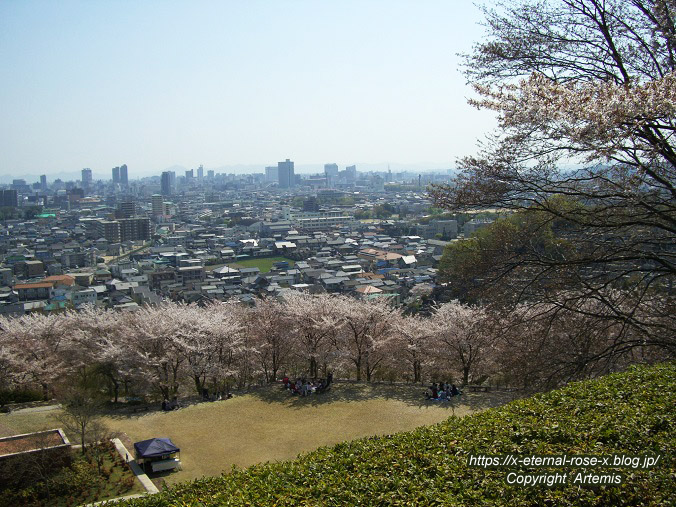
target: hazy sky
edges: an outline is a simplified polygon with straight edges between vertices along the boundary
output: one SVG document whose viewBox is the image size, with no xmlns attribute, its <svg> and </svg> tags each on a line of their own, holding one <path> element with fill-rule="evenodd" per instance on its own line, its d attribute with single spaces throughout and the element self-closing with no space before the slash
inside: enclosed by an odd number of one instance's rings
<svg viewBox="0 0 676 507">
<path fill-rule="evenodd" d="M 53 1 L 3 0 L 0 9 L 0 174 L 47 174 L 90 167 L 97 173 L 127 162 L 131 176 L 156 173 L 172 165 L 215 167 L 238 164 L 272 164 L 289 157 L 298 164 L 327 163 L 431 162 L 450 168 L 457 157 L 472 152 L 481 136 L 493 126 L 492 114 L 475 110 L 465 103 L 471 92 L 459 70 L 457 52 L 466 51 L 481 38 L 480 13 L 470 0 L 376 0 L 158 1 Z"/>
</svg>

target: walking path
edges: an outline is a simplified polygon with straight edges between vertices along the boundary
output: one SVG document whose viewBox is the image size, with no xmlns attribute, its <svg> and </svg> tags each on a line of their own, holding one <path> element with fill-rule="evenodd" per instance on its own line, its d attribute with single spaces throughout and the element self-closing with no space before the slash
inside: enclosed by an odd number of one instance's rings
<svg viewBox="0 0 676 507">
<path fill-rule="evenodd" d="M 132 471 L 139 480 L 149 494 L 159 493 L 158 489 L 152 482 L 136 462 L 131 456 L 125 446 L 118 438 L 114 438 L 112 441 L 121 457 L 125 460 L 130 467 Z"/>
<path fill-rule="evenodd" d="M 61 408 L 61 404 L 56 404 L 52 405 L 45 405 L 41 406 L 31 407 L 16 409 L 12 410 L 11 414 L 24 414 L 44 412 L 54 410 Z"/>
<path fill-rule="evenodd" d="M 93 507 L 101 505 L 108 505 L 120 501 L 137 498 L 144 496 L 146 494 L 134 494 L 132 495 L 118 497 L 106 500 L 103 500 L 88 504 L 82 507 Z"/>
</svg>

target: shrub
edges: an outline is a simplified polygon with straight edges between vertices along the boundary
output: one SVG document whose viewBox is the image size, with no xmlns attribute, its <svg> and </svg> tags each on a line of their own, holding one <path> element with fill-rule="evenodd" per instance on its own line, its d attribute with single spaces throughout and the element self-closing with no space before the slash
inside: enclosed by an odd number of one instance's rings
<svg viewBox="0 0 676 507">
<path fill-rule="evenodd" d="M 28 389 L 0 389 L 0 405 L 4 405 L 8 403 L 24 403 L 26 402 L 41 401 L 45 399 L 42 393 Z"/>
</svg>

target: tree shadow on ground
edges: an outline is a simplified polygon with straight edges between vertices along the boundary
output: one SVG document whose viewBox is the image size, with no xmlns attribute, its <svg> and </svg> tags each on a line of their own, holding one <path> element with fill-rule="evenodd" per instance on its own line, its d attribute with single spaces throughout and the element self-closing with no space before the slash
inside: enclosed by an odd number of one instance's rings
<svg viewBox="0 0 676 507">
<path fill-rule="evenodd" d="M 328 392 L 304 396 L 294 395 L 279 384 L 250 389 L 247 394 L 257 399 L 270 403 L 282 403 L 294 408 L 300 408 L 310 406 L 319 406 L 336 402 L 358 402 L 376 399 L 394 400 L 420 408 L 431 406 L 446 408 L 453 412 L 460 407 L 465 407 L 475 411 L 502 405 L 515 399 L 514 393 L 506 392 L 487 392 L 470 393 L 466 392 L 447 401 L 441 401 L 427 400 L 425 396 L 426 386 L 418 384 L 398 384 L 336 381 Z"/>
</svg>

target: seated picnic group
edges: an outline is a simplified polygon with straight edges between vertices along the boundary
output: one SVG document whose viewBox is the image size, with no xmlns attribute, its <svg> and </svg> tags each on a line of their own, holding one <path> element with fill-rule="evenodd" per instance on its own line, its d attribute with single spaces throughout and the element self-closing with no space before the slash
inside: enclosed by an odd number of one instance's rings
<svg viewBox="0 0 676 507">
<path fill-rule="evenodd" d="M 296 394 L 302 396 L 307 396 L 313 393 L 320 394 L 327 391 L 329 389 L 332 382 L 332 373 L 329 373 L 326 379 L 315 379 L 314 381 L 306 380 L 305 378 L 299 379 L 293 382 L 286 376 L 282 379 L 283 387 L 291 391 L 291 394 Z"/>
<path fill-rule="evenodd" d="M 452 396 L 458 396 L 462 394 L 455 384 L 441 383 L 432 383 L 432 384 L 425 393 L 425 395 L 428 400 L 443 401 L 449 400 Z"/>
</svg>

